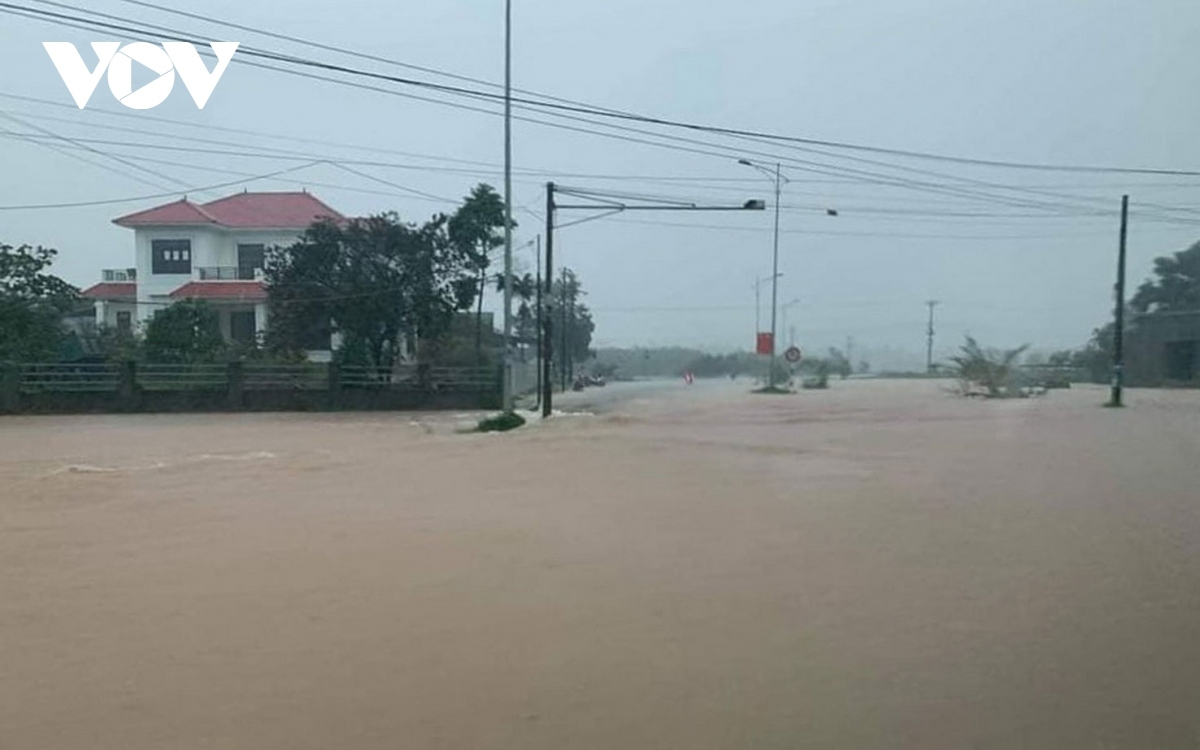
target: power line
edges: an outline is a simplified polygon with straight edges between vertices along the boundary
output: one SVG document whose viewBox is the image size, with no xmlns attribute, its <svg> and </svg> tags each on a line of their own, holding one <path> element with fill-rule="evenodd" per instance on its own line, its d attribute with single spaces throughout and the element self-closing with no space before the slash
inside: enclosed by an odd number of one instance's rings
<svg viewBox="0 0 1200 750">
<path fill-rule="evenodd" d="M 1073 211 L 1095 215 L 1106 215 L 1108 211 L 1088 210 L 1070 204 L 1014 199 L 999 195 L 938 184 L 913 180 L 862 170 L 849 169 L 819 162 L 793 159 L 787 159 L 789 167 L 816 173 L 838 176 L 847 176 L 866 182 L 946 194 L 956 197 L 974 198 L 1016 206 L 1035 208 L 1048 211 Z M 634 132 L 661 140 L 653 141 L 567 126 L 560 123 L 549 123 L 545 121 L 517 117 L 523 120 L 554 127 L 654 146 L 670 148 L 724 158 L 733 158 L 734 152 L 719 153 L 679 147 L 673 144 L 661 143 L 663 139 L 693 143 L 709 148 L 724 148 L 717 144 L 689 139 L 665 136 L 661 134 L 583 119 L 586 123 L 603 127 Z M 327 69 L 413 85 L 424 85 L 433 89 L 493 98 L 485 93 L 456 91 L 457 87 L 449 87 L 348 68 L 249 48 L 245 53 L 272 60 Z M 282 72 L 286 72 L 335 83 L 354 86 L 493 115 L 499 114 L 491 110 L 457 104 L 427 97 L 419 97 L 372 86 L 365 86 L 351 82 L 299 72 L 251 61 L 247 64 Z M 26 13 L 45 14 L 67 22 L 71 20 L 125 30 L 137 31 L 137 29 L 59 14 L 25 8 Z M 1030 192 L 1022 187 L 1005 186 L 936 173 L 928 173 L 953 180 L 993 186 L 998 189 L 1025 192 Z M 921 172 L 928 172 L 884 163 L 885 168 Z M 1089 197 L 1066 196 L 1056 196 L 1075 201 L 1095 201 Z M 776 158 L 774 154 L 747 151 L 743 149 L 745 153 Z M 53 5 L 81 10 L 64 4 L 38 0 Z M 581 120 L 557 113 L 548 113 L 558 117 Z M 118 18 L 107 14 L 85 11 L 104 17 Z M 1167 210 L 1192 211 L 1188 209 L 1159 207 Z M 174 31 L 166 27 L 150 25 L 160 30 Z M 9 3 L 0 4 L 10 8 L 20 8 Z M 754 138 L 763 138 L 763 134 L 748 134 Z M 868 160 L 854 159 L 874 163 Z"/>
<path fill-rule="evenodd" d="M 0 211 L 73 208 L 123 204 L 172 197 L 179 195 L 181 191 L 128 197 L 124 198 L 48 204 L 33 204 L 0 206 Z M 305 165 L 256 176 L 248 180 L 238 180 L 191 188 L 187 192 L 196 193 L 225 188 L 241 184 L 248 181 L 266 180 L 281 175 L 297 171 L 313 165 L 311 163 Z"/>
<path fill-rule="evenodd" d="M 54 139 L 78 146 L 92 153 L 146 173 L 170 183 L 183 184 L 174 178 L 143 166 L 131 161 L 79 143 L 48 129 L 26 121 L 16 116 L 6 112 L 0 111 L 0 116 L 22 126 L 42 133 Z M 161 189 L 163 185 L 147 182 L 144 178 L 132 178 L 145 184 L 151 184 Z M 117 171 L 127 177 L 133 177 L 121 171 Z M 105 167 L 94 162 L 89 162 L 98 166 Z"/>
<path fill-rule="evenodd" d="M 1108 237 L 1112 232 L 1075 233 L 1044 235 L 1040 234 L 1000 235 L 940 234 L 910 234 L 891 232 L 863 232 L 836 230 L 783 229 L 780 234 L 815 236 L 850 237 L 865 237 L 895 239 L 937 239 L 960 240 L 1025 240 L 1093 237 Z M 609 220 L 611 223 L 656 226 L 713 231 L 768 233 L 774 231 L 766 227 L 754 227 L 699 223 L 689 223 L 630 218 L 614 218 Z M 1196 231 L 1186 226 L 1173 226 L 1171 227 L 1159 227 L 1156 231 Z"/>
<path fill-rule="evenodd" d="M 440 168 L 423 165 L 411 165 L 369 160 L 346 160 L 335 157 L 272 149 L 280 153 L 198 148 L 161 144 L 152 144 L 100 139 L 73 139 L 80 148 L 85 143 L 93 143 L 194 153 L 232 156 L 236 157 L 304 161 L 311 166 L 325 163 L 369 180 L 394 188 L 407 194 L 440 203 L 455 204 L 455 200 L 409 187 L 352 169 L 348 165 L 435 171 L 444 171 Z M 869 217 L 873 215 L 891 221 L 936 221 L 943 224 L 966 223 L 977 226 L 979 221 L 962 222 L 950 221 L 956 218 L 1038 219 L 1051 218 L 1071 218 L 1067 215 L 1043 214 L 1013 214 L 919 211 L 901 208 L 884 208 L 864 206 L 849 206 L 841 209 L 852 217 L 860 214 Z M 876 233 L 830 232 L 787 230 L 786 233 L 807 234 L 825 234 L 833 236 L 871 236 L 962 239 L 992 239 L 973 235 L 911 235 Z M 687 224 L 673 224 L 684 228 L 699 227 L 740 231 L 760 231 L 756 228 Z M 204 169 L 209 167 L 138 156 L 142 160 L 175 166 Z M 799 206 L 791 205 L 784 210 L 805 212 L 815 210 L 823 210 L 823 206 L 811 205 Z M 342 185 L 325 184 L 336 189 L 362 190 Z M 8 132 L 10 136 L 28 140 L 37 138 Z M 648 221 L 643 223 L 671 226 L 669 222 Z M 207 143 L 226 143 L 209 139 L 195 139 Z M 1171 223 L 1191 224 L 1180 219 Z M 472 173 L 469 169 L 451 171 Z M 303 184 L 320 185 L 316 181 Z M 1028 236 L 1022 235 L 1011 238 L 1023 238 Z M 530 212 L 526 206 L 521 209 Z"/>
<path fill-rule="evenodd" d="M 520 89 L 515 89 L 519 93 L 545 100 L 513 98 L 515 103 L 659 125 L 719 134 L 912 158 L 988 167 L 1026 170 L 1188 176 L 1200 176 L 1200 171 L 1155 168 L 1084 165 L 1064 165 L 962 157 L 915 150 L 888 148 L 840 141 L 826 140 L 699 124 L 650 116 L 592 105 Z M 496 83 L 334 46 L 170 8 L 141 0 L 120 0 L 127 3 L 283 40 L 462 81 L 498 88 Z M 425 86 L 470 96 L 500 98 L 500 95 L 419 81 L 395 79 L 409 85 Z M 293 62 L 359 75 L 375 76 L 387 79 L 385 75 L 293 58 Z M 47 0 L 33 0 L 48 5 L 82 11 L 79 7 Z"/>
<path fill-rule="evenodd" d="M 1086 166 L 1040 165 L 972 159 L 873 147 L 694 124 L 610 110 L 517 98 L 513 102 L 528 107 L 571 112 L 699 131 L 726 136 L 860 150 L 912 157 L 933 158 L 960 163 L 1023 168 L 1137 174 L 1200 176 L 1200 172 L 1177 170 Z M 244 54 L 265 59 L 424 88 L 450 94 L 495 101 L 501 97 L 495 94 L 379 73 L 252 48 L 243 48 Z M 42 11 L 0 2 L 0 7 L 65 21 L 74 21 L 138 33 L 144 30 L 46 11 Z M 109 18 L 118 17 L 47 0 L 35 0 L 47 4 Z M 150 28 L 172 32 L 176 30 L 151 24 Z M 345 84 L 350 82 L 315 76 L 319 79 Z M 890 169 L 912 169 L 889 164 Z M 293 72 L 283 69 L 259 65 L 269 69 Z M 224 22 L 206 19 L 218 25 Z M 444 104 L 450 104 L 440 100 L 428 100 Z M 649 134 L 663 139 L 662 134 Z M 388 89 L 376 89 L 395 94 Z"/>
</svg>

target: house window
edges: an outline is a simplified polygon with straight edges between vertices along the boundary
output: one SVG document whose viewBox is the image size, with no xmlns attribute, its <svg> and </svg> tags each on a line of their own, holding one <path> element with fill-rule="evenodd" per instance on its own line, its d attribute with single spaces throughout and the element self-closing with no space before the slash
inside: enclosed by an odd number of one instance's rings
<svg viewBox="0 0 1200 750">
<path fill-rule="evenodd" d="M 242 280 L 253 280 L 255 276 L 255 271 L 264 268 L 265 254 L 265 246 L 261 244 L 239 244 L 237 248 L 238 266 L 238 278 Z"/>
<path fill-rule="evenodd" d="M 116 316 L 117 326 L 117 330 L 120 335 L 125 336 L 129 335 L 132 330 L 132 314 L 128 311 L 119 311 Z"/>
<path fill-rule="evenodd" d="M 190 240 L 153 240 L 152 244 L 152 274 L 191 274 L 191 249 Z"/>
</svg>

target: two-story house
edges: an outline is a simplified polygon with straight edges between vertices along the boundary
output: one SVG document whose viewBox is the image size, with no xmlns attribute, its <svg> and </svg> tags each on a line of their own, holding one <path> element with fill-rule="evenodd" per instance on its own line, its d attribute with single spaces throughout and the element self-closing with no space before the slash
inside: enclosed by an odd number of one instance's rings
<svg viewBox="0 0 1200 750">
<path fill-rule="evenodd" d="M 204 300 L 217 310 L 223 335 L 230 341 L 250 342 L 269 326 L 267 296 L 262 277 L 265 253 L 269 247 L 291 245 L 317 220 L 345 221 L 342 215 L 307 192 L 271 193 L 244 192 L 202 204 L 182 200 L 117 218 L 113 223 L 134 230 L 135 262 L 131 269 L 104 269 L 102 281 L 82 293 L 94 302 L 97 325 L 128 331 L 145 324 L 156 311 L 185 298 Z"/>
</svg>

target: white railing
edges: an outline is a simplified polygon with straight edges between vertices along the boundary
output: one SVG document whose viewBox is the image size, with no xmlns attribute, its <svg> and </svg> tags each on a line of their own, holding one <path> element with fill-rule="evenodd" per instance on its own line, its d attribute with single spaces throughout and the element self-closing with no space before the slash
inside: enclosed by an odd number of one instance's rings
<svg viewBox="0 0 1200 750">
<path fill-rule="evenodd" d="M 262 269 L 233 266 L 207 266 L 195 268 L 195 279 L 201 281 L 261 280 L 263 276 Z"/>
<path fill-rule="evenodd" d="M 105 282 L 136 282 L 136 269 L 131 268 L 127 269 L 102 269 L 102 280 Z"/>
</svg>

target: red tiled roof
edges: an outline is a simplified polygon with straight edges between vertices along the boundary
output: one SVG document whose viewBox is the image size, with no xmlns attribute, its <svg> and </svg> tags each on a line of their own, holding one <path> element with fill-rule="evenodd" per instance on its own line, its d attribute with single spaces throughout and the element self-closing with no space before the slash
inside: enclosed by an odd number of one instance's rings
<svg viewBox="0 0 1200 750">
<path fill-rule="evenodd" d="M 218 224 L 218 220 L 199 206 L 185 199 L 114 219 L 115 224 L 126 227 L 148 226 L 195 225 Z"/>
<path fill-rule="evenodd" d="M 233 195 L 203 205 L 205 211 L 217 218 L 218 223 L 234 228 L 262 228 L 305 229 L 319 219 L 342 220 L 341 214 L 307 192 L 295 193 L 245 193 Z"/>
<path fill-rule="evenodd" d="M 118 300 L 125 299 L 132 300 L 136 299 L 136 282 L 103 282 L 94 285 L 85 290 L 80 294 L 85 298 L 99 300 Z"/>
<path fill-rule="evenodd" d="M 261 281 L 218 281 L 214 282 L 192 281 L 178 288 L 169 295 L 173 299 L 230 300 L 235 301 L 260 302 L 267 300 L 267 293 Z"/>
<path fill-rule="evenodd" d="M 317 220 L 326 218 L 338 221 L 345 220 L 341 214 L 307 192 L 255 193 L 243 192 L 201 205 L 194 204 L 186 199 L 115 219 L 114 223 L 127 227 L 171 225 L 202 225 L 213 224 L 230 228 L 253 229 L 305 229 Z"/>
</svg>

